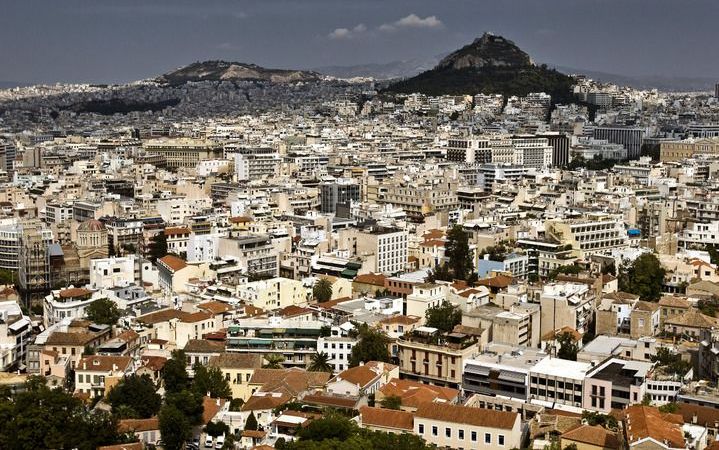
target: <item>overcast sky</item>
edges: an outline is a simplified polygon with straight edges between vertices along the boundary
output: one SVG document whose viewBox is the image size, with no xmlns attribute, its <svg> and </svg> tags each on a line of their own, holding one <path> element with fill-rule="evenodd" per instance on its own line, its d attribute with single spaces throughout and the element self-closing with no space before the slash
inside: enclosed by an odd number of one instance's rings
<svg viewBox="0 0 719 450">
<path fill-rule="evenodd" d="M 469 42 L 487 30 L 514 40 L 538 62 L 627 75 L 719 77 L 719 0 L 319 0 L 2 0 L 0 11 L 0 81 L 39 82 L 121 82 L 151 77 L 198 60 L 221 59 L 255 63 L 266 67 L 303 68 L 331 65 L 350 65 L 424 57 L 448 52 Z"/>
</svg>

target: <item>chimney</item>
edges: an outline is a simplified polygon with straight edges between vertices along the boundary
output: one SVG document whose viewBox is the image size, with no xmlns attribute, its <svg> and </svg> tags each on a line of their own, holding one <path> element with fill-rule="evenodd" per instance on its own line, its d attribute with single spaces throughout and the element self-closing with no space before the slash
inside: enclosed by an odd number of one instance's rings
<svg viewBox="0 0 719 450">
<path fill-rule="evenodd" d="M 697 414 L 695 411 L 692 416 L 692 422 L 693 424 L 697 424 L 698 418 Z"/>
<path fill-rule="evenodd" d="M 84 360 L 83 362 L 83 370 L 86 370 L 87 368 L 86 362 Z"/>
<path fill-rule="evenodd" d="M 115 364 L 113 364 L 112 367 L 112 372 L 116 372 L 118 370 L 118 366 Z"/>
</svg>

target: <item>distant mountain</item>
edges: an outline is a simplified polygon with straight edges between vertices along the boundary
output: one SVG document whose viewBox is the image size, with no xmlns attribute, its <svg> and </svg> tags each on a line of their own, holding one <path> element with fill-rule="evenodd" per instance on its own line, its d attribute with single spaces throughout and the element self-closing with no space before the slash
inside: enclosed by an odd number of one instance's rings
<svg viewBox="0 0 719 450">
<path fill-rule="evenodd" d="M 223 61 L 207 61 L 203 62 L 197 62 L 160 76 L 156 79 L 158 82 L 176 85 L 192 82 L 205 81 L 267 81 L 279 83 L 289 83 L 305 81 L 317 81 L 322 77 L 315 72 L 296 70 L 274 69 L 264 68 L 258 65 Z"/>
<path fill-rule="evenodd" d="M 694 77 L 646 76 L 630 76 L 597 71 L 580 69 L 560 66 L 553 66 L 558 70 L 564 73 L 571 74 L 582 74 L 598 81 L 615 84 L 621 86 L 628 86 L 633 88 L 642 90 L 657 89 L 661 91 L 713 91 L 714 85 L 719 79 L 710 78 Z"/>
<path fill-rule="evenodd" d="M 398 81 L 387 88 L 386 92 L 405 93 L 419 92 L 431 95 L 447 95 L 489 93 L 496 93 L 508 96 L 515 95 L 523 96 L 531 92 L 546 92 L 552 95 L 553 102 L 558 103 L 571 101 L 572 78 L 544 65 L 539 66 L 534 64 L 529 56 L 510 40 L 486 32 L 482 37 L 443 58 L 434 68 L 409 79 Z"/>
<path fill-rule="evenodd" d="M 394 61 L 386 63 L 370 63 L 361 65 L 343 66 L 329 66 L 314 68 L 312 70 L 327 75 L 339 78 L 352 78 L 357 77 L 374 78 L 380 80 L 386 80 L 412 77 L 422 72 L 432 68 L 445 56 L 444 54 L 425 58 L 417 58 L 399 61 Z"/>
</svg>

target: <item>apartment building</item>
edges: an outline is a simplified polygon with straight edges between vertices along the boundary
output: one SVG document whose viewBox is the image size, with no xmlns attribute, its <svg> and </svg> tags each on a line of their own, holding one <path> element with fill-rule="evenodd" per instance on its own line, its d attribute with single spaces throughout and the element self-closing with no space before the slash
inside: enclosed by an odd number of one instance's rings
<svg viewBox="0 0 719 450">
<path fill-rule="evenodd" d="M 459 333 L 454 333 L 443 335 L 435 328 L 427 327 L 418 327 L 411 333 L 405 335 L 397 340 L 399 355 L 399 365 L 402 378 L 446 387 L 457 388 L 461 385 L 464 365 L 465 361 L 480 352 L 479 340 L 475 337 Z"/>
<path fill-rule="evenodd" d="M 347 336 L 338 335 L 322 336 L 318 338 L 317 348 L 319 353 L 325 353 L 328 357 L 328 362 L 332 368 L 334 374 L 341 372 L 349 367 L 349 361 L 353 347 L 357 344 L 358 340 Z M 333 327 L 333 331 L 340 328 L 338 327 Z"/>
<path fill-rule="evenodd" d="M 591 369 L 587 374 L 584 381 L 584 387 L 583 408 L 608 414 L 614 409 L 621 410 L 632 404 L 641 403 L 647 390 L 646 380 L 653 370 L 654 364 L 650 362 L 636 361 L 629 361 L 615 358 L 611 358 Z"/>
<path fill-rule="evenodd" d="M 252 394 L 250 387 L 250 381 L 256 369 L 261 369 L 263 362 L 263 357 L 259 354 L 245 354 L 225 352 L 210 358 L 207 366 L 219 368 L 230 387 L 232 394 L 232 398 L 240 398 L 244 401 L 248 400 Z"/>
<path fill-rule="evenodd" d="M 389 228 L 372 228 L 364 230 L 350 229 L 344 229 L 339 231 L 338 243 L 339 249 L 348 250 L 353 254 L 369 262 L 369 272 L 391 275 L 404 271 L 407 267 L 408 255 L 408 233 L 402 230 Z"/>
<path fill-rule="evenodd" d="M 234 258 L 242 271 L 247 274 L 252 274 L 275 277 L 279 275 L 279 253 L 277 248 L 273 244 L 271 237 L 268 235 L 259 235 L 251 234 L 234 237 L 220 238 L 218 253 L 220 258 L 229 257 Z"/>
<path fill-rule="evenodd" d="M 312 290 L 304 285 L 301 281 L 279 277 L 251 282 L 237 287 L 236 296 L 245 303 L 264 310 L 274 310 L 294 305 L 306 305 L 312 298 Z"/>
<path fill-rule="evenodd" d="M 443 405 L 439 407 L 432 403 L 425 403 L 416 410 L 414 421 L 414 433 L 429 443 L 441 447 L 460 449 L 484 448 L 494 450 L 500 450 L 510 448 L 520 448 L 523 436 L 520 415 L 517 413 L 454 405 Z"/>
<path fill-rule="evenodd" d="M 105 392 L 113 386 L 126 375 L 132 374 L 132 358 L 128 356 L 115 356 L 94 355 L 83 357 L 75 368 L 75 393 L 87 394 L 92 398 L 104 396 Z"/>
<path fill-rule="evenodd" d="M 92 259 L 90 262 L 90 284 L 91 288 L 96 290 L 103 289 L 108 289 L 120 286 L 127 286 L 136 282 L 137 269 L 139 269 L 136 264 L 136 257 L 132 255 L 121 257 L 114 257 L 98 259 Z"/>
<path fill-rule="evenodd" d="M 553 219 L 545 222 L 546 233 L 563 245 L 570 245 L 584 256 L 605 252 L 614 248 L 625 247 L 628 243 L 628 238 L 623 220 L 611 216 L 593 215 L 588 215 L 587 218 L 577 219 Z"/>
<path fill-rule="evenodd" d="M 595 306 L 595 291 L 585 284 L 565 282 L 559 282 L 544 285 L 539 296 L 539 301 L 541 308 L 541 336 L 566 327 L 572 328 L 583 334 L 587 331 L 590 323 Z"/>
<path fill-rule="evenodd" d="M 23 313 L 19 304 L 15 300 L 0 301 L 0 371 L 5 372 L 24 364 L 27 356 L 27 350 L 31 336 L 32 328 L 30 318 Z"/>
<path fill-rule="evenodd" d="M 462 387 L 464 392 L 494 396 L 499 396 L 526 401 L 531 397 L 528 395 L 529 373 L 531 367 L 541 360 L 550 357 L 545 353 L 535 348 L 517 347 L 495 344 L 489 344 L 483 353 L 466 361 L 462 381 Z"/>
<path fill-rule="evenodd" d="M 162 155 L 165 159 L 167 168 L 173 170 L 180 168 L 195 168 L 201 161 L 206 160 L 220 159 L 223 153 L 222 148 L 219 144 L 210 141 L 187 138 L 167 139 L 166 138 L 149 140 L 143 142 L 143 148 L 147 154 Z"/>
<path fill-rule="evenodd" d="M 531 402 L 550 407 L 561 405 L 578 408 L 583 407 L 583 384 L 587 374 L 592 367 L 591 363 L 578 362 L 549 357 L 541 360 L 530 368 L 529 391 Z"/>
</svg>

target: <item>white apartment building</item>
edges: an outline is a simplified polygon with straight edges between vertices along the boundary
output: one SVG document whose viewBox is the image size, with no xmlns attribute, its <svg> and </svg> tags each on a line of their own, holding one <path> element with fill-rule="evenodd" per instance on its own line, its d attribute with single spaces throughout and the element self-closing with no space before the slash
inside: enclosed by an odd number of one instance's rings
<svg viewBox="0 0 719 450">
<path fill-rule="evenodd" d="M 210 262 L 214 260 L 218 257 L 219 241 L 222 236 L 219 232 L 214 232 L 207 234 L 200 234 L 190 233 L 187 243 L 187 263 Z"/>
<path fill-rule="evenodd" d="M 90 261 L 90 285 L 93 290 L 107 289 L 119 286 L 127 286 L 136 282 L 135 272 L 136 268 L 136 262 L 134 254 L 129 256 L 94 259 Z"/>
<path fill-rule="evenodd" d="M 542 359 L 530 368 L 529 385 L 529 394 L 530 402 L 552 408 L 556 405 L 565 405 L 581 409 L 583 402 L 583 385 L 586 374 L 593 368 L 591 363 L 572 361 L 550 357 Z"/>
<path fill-rule="evenodd" d="M 375 229 L 364 231 L 350 229 L 345 233 L 341 233 L 340 238 L 342 249 L 351 249 L 358 257 L 374 259 L 374 264 L 369 268 L 371 272 L 390 275 L 404 271 L 407 265 L 408 253 L 408 233 L 402 230 L 390 229 Z"/>
<path fill-rule="evenodd" d="M 406 302 L 406 315 L 420 317 L 422 323 L 424 323 L 426 310 L 432 307 L 441 305 L 447 298 L 447 286 L 430 283 L 425 283 L 414 286 L 411 294 L 407 295 Z"/>
<path fill-rule="evenodd" d="M 358 340 L 353 338 L 339 335 L 331 335 L 333 336 L 321 337 L 318 338 L 317 353 L 324 353 L 328 355 L 328 362 L 332 367 L 335 375 L 349 368 L 349 360 L 353 347 L 357 344 Z M 333 331 L 338 328 L 340 327 L 333 327 Z"/>
<path fill-rule="evenodd" d="M 29 317 L 23 314 L 19 304 L 15 301 L 4 301 L 0 303 L 0 371 L 5 372 L 17 365 L 23 364 L 26 358 L 28 340 L 31 335 L 32 327 Z"/>
<path fill-rule="evenodd" d="M 276 175 L 281 161 L 279 156 L 273 149 L 256 149 L 255 153 L 247 154 L 238 153 L 234 155 L 235 161 L 235 172 L 238 180 L 242 181 L 247 180 L 258 180 L 267 177 L 272 177 Z"/>
<path fill-rule="evenodd" d="M 575 249 L 580 250 L 583 256 L 605 252 L 614 248 L 625 247 L 628 243 L 628 238 L 623 219 L 607 215 L 591 215 L 581 219 L 553 219 L 545 222 L 546 233 L 554 238 L 564 245 L 570 245 Z"/>
<path fill-rule="evenodd" d="M 265 310 L 272 310 L 282 308 L 293 305 L 301 305 L 306 304 L 310 301 L 312 294 L 312 290 L 304 286 L 301 281 L 279 277 L 251 282 L 237 287 L 236 296 L 241 300 L 246 303 Z"/>
<path fill-rule="evenodd" d="M 708 245 L 719 245 L 719 221 L 712 221 L 714 220 L 706 222 L 688 222 L 686 228 L 679 233 L 678 240 L 678 247 L 686 249 L 703 248 Z"/>
<path fill-rule="evenodd" d="M 212 201 L 210 197 L 204 197 L 191 199 L 183 197 L 172 197 L 158 200 L 156 204 L 156 210 L 167 224 L 178 225 L 185 223 L 191 217 L 201 214 L 212 207 Z"/>
</svg>

